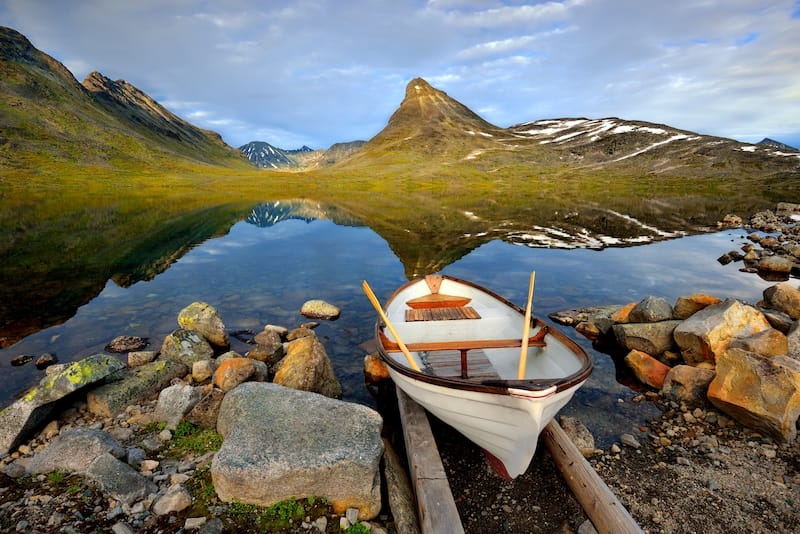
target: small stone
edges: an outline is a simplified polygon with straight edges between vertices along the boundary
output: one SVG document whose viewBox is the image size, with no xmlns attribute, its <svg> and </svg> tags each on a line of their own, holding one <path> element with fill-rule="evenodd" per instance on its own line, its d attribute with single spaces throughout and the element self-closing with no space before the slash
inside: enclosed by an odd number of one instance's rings
<svg viewBox="0 0 800 534">
<path fill-rule="evenodd" d="M 38 357 L 35 363 L 36 368 L 40 370 L 44 369 L 52 365 L 56 364 L 58 360 L 57 360 L 56 356 L 49 353 L 45 353 Z"/>
<path fill-rule="evenodd" d="M 12 366 L 21 366 L 26 364 L 33 360 L 33 356 L 24 354 L 14 357 L 10 362 Z"/>
<path fill-rule="evenodd" d="M 198 529 L 207 523 L 207 517 L 195 517 L 193 518 L 187 518 L 184 524 L 184 528 L 188 530 L 193 530 Z"/>
<path fill-rule="evenodd" d="M 623 445 L 637 449 L 641 447 L 641 445 L 638 441 L 632 434 L 625 433 L 620 436 L 620 440 Z"/>
<path fill-rule="evenodd" d="M 135 336 L 118 336 L 106 345 L 105 350 L 116 353 L 125 353 L 133 351 L 138 351 L 146 347 L 148 343 L 148 339 Z"/>
</svg>

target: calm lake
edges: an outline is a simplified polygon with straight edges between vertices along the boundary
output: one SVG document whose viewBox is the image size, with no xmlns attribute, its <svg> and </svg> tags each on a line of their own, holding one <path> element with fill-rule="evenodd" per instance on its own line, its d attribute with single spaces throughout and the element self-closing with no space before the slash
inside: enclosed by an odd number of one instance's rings
<svg viewBox="0 0 800 534">
<path fill-rule="evenodd" d="M 402 264 L 387 242 L 369 227 L 345 225 L 309 217 L 252 218 L 234 223 L 225 236 L 208 239 L 194 246 L 154 278 L 123 287 L 108 279 L 104 289 L 58 325 L 46 327 L 1 350 L 0 404 L 6 405 L 45 374 L 30 363 L 17 367 L 9 365 L 16 355 L 52 353 L 62 362 L 73 361 L 98 352 L 117 335 L 132 335 L 150 338 L 150 348 L 157 350 L 166 335 L 177 327 L 177 312 L 193 301 L 206 301 L 218 309 L 228 330 L 260 330 L 266 323 L 294 327 L 308 320 L 297 312 L 307 299 L 323 299 L 342 308 L 339 320 L 321 323 L 316 332 L 325 345 L 343 388 L 344 399 L 375 406 L 363 380 L 363 358 L 369 350 L 376 316 L 360 286 L 366 279 L 382 301 L 405 280 L 410 267 Z M 577 307 L 628 303 L 652 294 L 673 301 L 679 296 L 700 291 L 753 303 L 760 300 L 763 289 L 774 283 L 739 271 L 740 264 L 720 265 L 716 258 L 746 242 L 743 230 L 729 230 L 633 246 L 598 250 L 538 248 L 494 240 L 483 244 L 444 267 L 441 272 L 480 283 L 524 307 L 530 271 L 537 271 L 533 313 L 542 318 L 553 312 Z M 599 445 L 625 431 L 631 424 L 648 417 L 645 406 L 629 402 L 636 393 L 618 381 L 614 361 L 568 327 L 555 326 L 580 343 L 593 356 L 596 366 L 593 375 L 563 412 L 579 416 L 594 433 Z M 232 348 L 244 354 L 249 348 L 245 344 L 232 339 Z"/>
</svg>

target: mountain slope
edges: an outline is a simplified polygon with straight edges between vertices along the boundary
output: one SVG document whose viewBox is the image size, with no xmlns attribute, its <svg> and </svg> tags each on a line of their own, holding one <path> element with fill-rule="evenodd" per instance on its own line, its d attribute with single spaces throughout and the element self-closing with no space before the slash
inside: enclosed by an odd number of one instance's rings
<svg viewBox="0 0 800 534">
<path fill-rule="evenodd" d="M 113 82 L 97 73 L 90 75 L 84 88 L 61 63 L 37 49 L 21 34 L 10 28 L 0 27 L 0 107 L 4 128 L 0 138 L 0 167 L 56 172 L 58 165 L 137 169 L 162 169 L 168 166 L 208 163 L 236 166 L 246 165 L 238 152 L 224 144 L 218 135 L 196 128 L 172 114 L 133 86 L 123 81 Z"/>
</svg>

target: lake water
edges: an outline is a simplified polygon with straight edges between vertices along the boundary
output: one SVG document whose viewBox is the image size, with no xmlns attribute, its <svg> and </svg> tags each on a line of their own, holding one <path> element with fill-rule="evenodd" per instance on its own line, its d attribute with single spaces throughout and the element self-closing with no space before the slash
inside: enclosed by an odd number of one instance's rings
<svg viewBox="0 0 800 534">
<path fill-rule="evenodd" d="M 262 227 L 243 221 L 234 224 L 227 235 L 206 241 L 189 251 L 156 278 L 123 289 L 110 280 L 102 292 L 64 323 L 41 330 L 0 351 L 0 403 L 5 406 L 44 375 L 32 363 L 19 367 L 10 366 L 11 359 L 20 354 L 54 353 L 61 362 L 73 361 L 98 352 L 117 335 L 132 335 L 150 338 L 150 348 L 157 349 L 166 335 L 177 327 L 177 312 L 193 301 L 206 301 L 218 309 L 228 330 L 259 330 L 266 324 L 278 324 L 291 328 L 308 321 L 297 312 L 307 299 L 323 299 L 343 309 L 339 320 L 321 323 L 316 332 L 324 343 L 343 388 L 343 399 L 371 405 L 375 404 L 363 383 L 363 359 L 371 342 L 376 315 L 361 289 L 361 280 L 367 280 L 382 301 L 406 280 L 406 270 L 383 238 L 367 227 L 341 226 L 327 220 L 288 220 Z M 699 291 L 755 303 L 772 283 L 739 271 L 737 264 L 722 266 L 715 259 L 745 242 L 743 230 L 732 230 L 624 248 L 608 248 L 603 250 L 531 248 L 492 240 L 445 267 L 441 272 L 476 282 L 524 306 L 530 272 L 536 270 L 534 314 L 545 319 L 549 313 L 577 307 L 628 303 L 652 294 L 673 301 L 679 296 Z M 563 412 L 579 416 L 602 443 L 649 416 L 644 406 L 629 402 L 636 393 L 618 382 L 615 364 L 609 356 L 593 349 L 590 343 L 569 328 L 556 325 L 593 355 L 596 371 Z M 233 349 L 244 352 L 249 348 L 233 339 Z"/>
</svg>

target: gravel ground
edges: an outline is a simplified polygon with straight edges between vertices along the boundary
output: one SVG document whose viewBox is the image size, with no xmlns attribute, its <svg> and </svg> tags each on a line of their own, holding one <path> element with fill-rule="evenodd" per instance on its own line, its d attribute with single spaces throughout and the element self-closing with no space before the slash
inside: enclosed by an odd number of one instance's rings
<svg viewBox="0 0 800 534">
<path fill-rule="evenodd" d="M 597 452 L 588 460 L 646 533 L 800 533 L 800 444 L 782 445 L 715 412 L 710 406 L 694 410 L 671 403 L 663 403 L 660 398 L 640 396 L 637 401 L 655 403 L 661 411 L 661 417 L 630 433 L 632 438 L 613 445 L 607 450 Z M 465 531 L 471 533 L 594 532 L 584 513 L 566 485 L 546 450 L 541 444 L 528 471 L 513 482 L 506 482 L 495 475 L 483 460 L 481 451 L 444 424 L 434 421 L 433 426 Z"/>
</svg>

